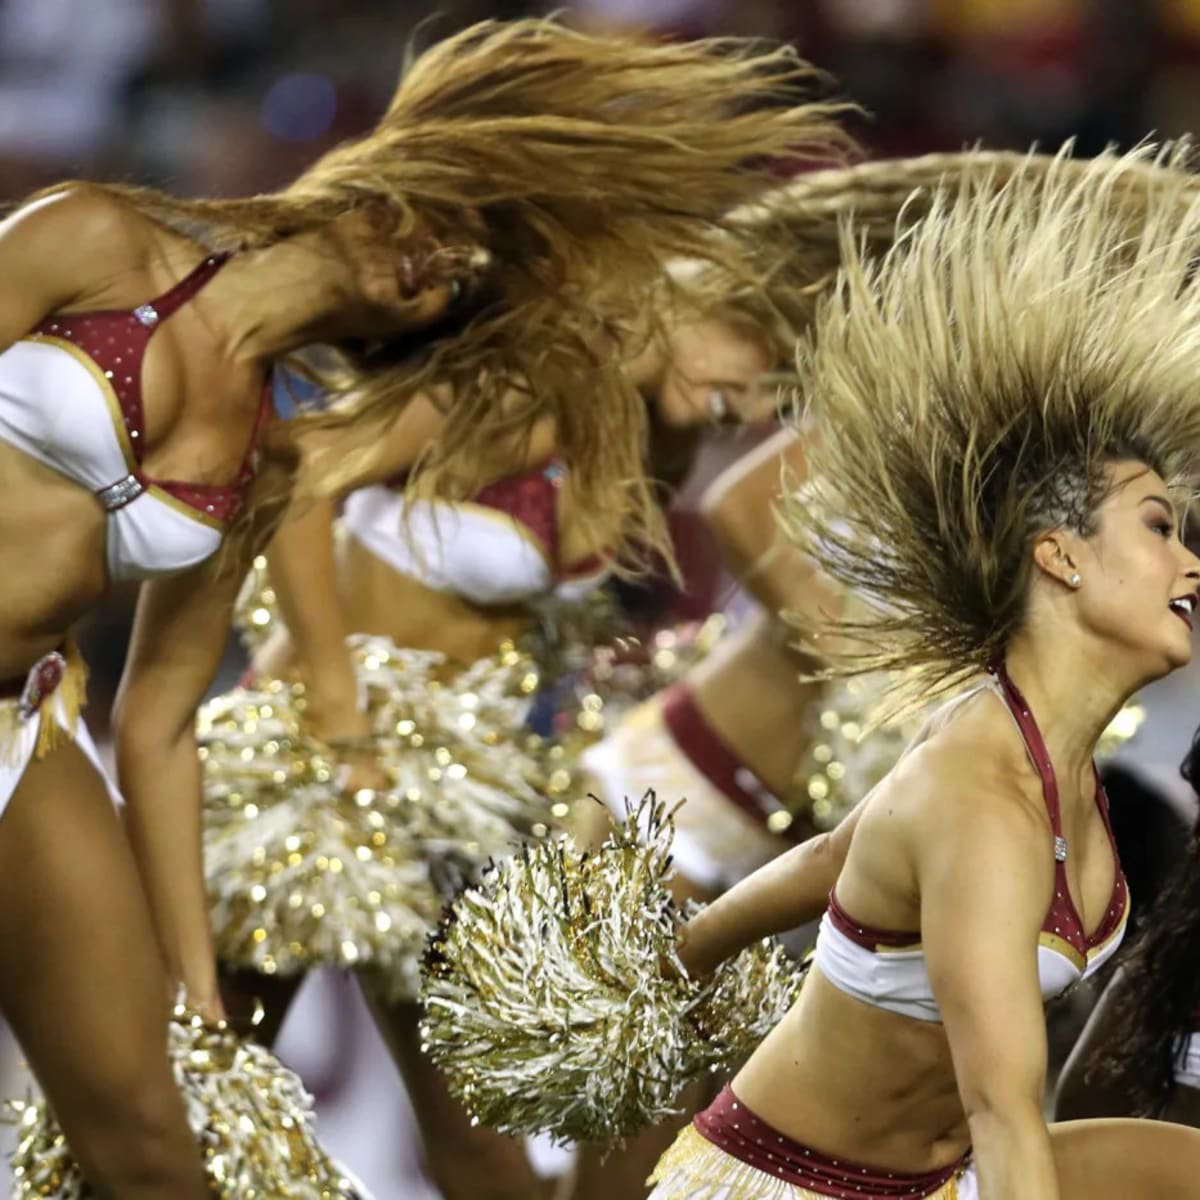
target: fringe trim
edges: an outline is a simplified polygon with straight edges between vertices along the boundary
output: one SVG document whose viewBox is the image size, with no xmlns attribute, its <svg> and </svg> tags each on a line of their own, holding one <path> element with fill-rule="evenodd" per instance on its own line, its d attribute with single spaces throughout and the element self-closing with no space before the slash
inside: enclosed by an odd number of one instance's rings
<svg viewBox="0 0 1200 1200">
<path fill-rule="evenodd" d="M 11 766 L 21 765 L 20 736 L 29 721 L 40 722 L 33 758 L 41 759 L 58 747 L 74 739 L 74 731 L 86 703 L 88 670 L 75 642 L 69 639 L 63 651 L 66 662 L 65 674 L 58 688 L 44 700 L 38 711 L 31 717 L 22 717 L 17 700 L 0 702 L 0 764 Z"/>
<path fill-rule="evenodd" d="M 690 1123 L 661 1158 L 646 1185 L 655 1187 L 649 1200 L 832 1200 L 828 1194 L 809 1190 L 773 1176 L 730 1155 L 703 1137 Z M 957 1176 L 927 1195 L 923 1200 L 959 1200 Z M 868 1200 L 870 1192 L 855 1193 Z"/>
</svg>

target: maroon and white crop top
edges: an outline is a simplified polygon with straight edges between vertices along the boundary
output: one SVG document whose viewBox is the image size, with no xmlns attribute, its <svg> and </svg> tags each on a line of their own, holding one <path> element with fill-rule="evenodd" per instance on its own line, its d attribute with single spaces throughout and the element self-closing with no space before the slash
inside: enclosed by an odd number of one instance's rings
<svg viewBox="0 0 1200 1200">
<path fill-rule="evenodd" d="M 225 529 L 236 515 L 253 472 L 257 443 L 269 410 L 269 389 L 265 391 L 255 432 L 234 482 L 220 486 L 154 479 L 144 472 L 145 428 L 141 373 L 145 352 L 156 330 L 219 271 L 229 255 L 212 255 L 166 293 L 133 309 L 54 315 L 0 354 L 0 438 L 94 493 L 107 515 L 107 565 L 112 581 L 143 579 L 184 570 L 210 557 L 219 546 Z"/>
<path fill-rule="evenodd" d="M 1043 998 L 1052 999 L 1096 972 L 1120 947 L 1128 914 L 1129 900 L 1126 882 L 1118 859 L 1105 795 L 1097 773 L 1095 801 L 1113 847 L 1114 881 L 1110 901 L 1097 929 L 1088 935 L 1069 891 L 1065 865 L 1068 846 L 1063 835 L 1056 777 L 1042 736 L 1026 701 L 1002 667 L 992 672 L 993 682 L 1015 720 L 1039 776 L 1053 832 L 1055 894 L 1038 938 L 1038 970 Z M 820 927 L 813 960 L 832 985 L 868 1004 L 920 1020 L 938 1022 L 940 1017 L 918 931 L 905 932 L 873 928 L 856 921 L 839 903 L 834 889 Z"/>
<path fill-rule="evenodd" d="M 566 470 L 557 459 L 550 459 L 524 472 L 486 485 L 469 501 L 412 500 L 399 486 L 377 485 L 358 490 L 346 500 L 342 522 L 353 537 L 398 572 L 417 579 L 433 589 L 457 595 L 480 606 L 522 603 L 550 593 L 568 599 L 597 585 L 609 569 L 603 557 L 593 557 L 568 565 L 561 564 L 559 553 L 559 496 Z"/>
</svg>

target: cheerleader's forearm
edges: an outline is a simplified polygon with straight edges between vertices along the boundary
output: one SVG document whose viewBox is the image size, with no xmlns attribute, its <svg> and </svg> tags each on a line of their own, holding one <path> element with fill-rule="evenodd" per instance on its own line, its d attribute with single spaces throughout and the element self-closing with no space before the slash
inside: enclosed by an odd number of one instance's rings
<svg viewBox="0 0 1200 1200">
<path fill-rule="evenodd" d="M 829 895 L 844 862 L 863 804 L 859 804 L 835 829 L 819 835 L 787 851 L 734 886 L 685 925 L 680 936 L 680 960 L 692 974 L 706 975 L 728 958 L 765 937 L 777 935 L 815 920 L 825 909 Z"/>
</svg>

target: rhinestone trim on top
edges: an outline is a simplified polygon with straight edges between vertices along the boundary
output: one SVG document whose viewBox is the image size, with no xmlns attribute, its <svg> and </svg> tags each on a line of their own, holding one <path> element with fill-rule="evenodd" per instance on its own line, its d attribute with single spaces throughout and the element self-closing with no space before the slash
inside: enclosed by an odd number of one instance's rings
<svg viewBox="0 0 1200 1200">
<path fill-rule="evenodd" d="M 144 483 L 132 473 L 108 486 L 98 490 L 95 493 L 101 504 L 107 512 L 112 512 L 124 507 L 130 503 L 145 491 Z"/>
</svg>

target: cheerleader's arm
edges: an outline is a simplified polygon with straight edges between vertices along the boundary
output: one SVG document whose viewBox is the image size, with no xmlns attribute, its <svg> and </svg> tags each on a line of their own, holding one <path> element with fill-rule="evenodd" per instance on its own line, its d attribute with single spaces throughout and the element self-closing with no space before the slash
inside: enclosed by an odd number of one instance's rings
<svg viewBox="0 0 1200 1200">
<path fill-rule="evenodd" d="M 196 711 L 213 681 L 225 651 L 233 606 L 242 573 L 221 568 L 219 556 L 196 569 L 142 584 L 129 651 L 112 713 L 119 785 L 125 801 L 125 827 L 146 896 L 165 969 L 164 987 L 171 991 L 182 983 L 193 1006 L 215 1019 L 221 1014 L 202 865 L 201 812 L 201 771 L 195 733 Z"/>
<path fill-rule="evenodd" d="M 680 936 L 679 957 L 691 975 L 707 975 L 722 962 L 765 937 L 778 935 L 817 919 L 823 912 L 846 858 L 858 822 L 866 803 L 866 798 L 832 830 L 805 841 L 763 866 L 704 908 L 684 926 Z"/>
<path fill-rule="evenodd" d="M 841 611 L 845 600 L 842 591 L 825 578 L 808 556 L 790 542 L 775 515 L 784 487 L 795 487 L 805 479 L 807 470 L 803 442 L 793 429 L 783 429 L 739 460 L 712 483 L 702 498 L 701 509 L 718 545 L 725 568 L 769 613 L 786 618 L 789 623 L 803 629 L 826 624 Z"/>
<path fill-rule="evenodd" d="M 1046 1022 L 1039 978 L 1038 938 L 1054 893 L 1054 863 L 1046 851 L 1045 817 L 1011 785 L 988 782 L 965 753 L 944 751 L 925 760 L 924 780 L 910 779 L 913 789 L 922 788 L 916 812 L 897 818 L 889 810 L 883 821 L 907 823 L 906 840 L 919 894 L 921 940 L 932 986 L 951 1053 L 959 1095 L 968 1121 L 981 1198 L 988 1200 L 1062 1200 L 1043 1104 L 1047 1065 Z M 963 782 L 970 778 L 970 803 L 964 803 Z"/>
<path fill-rule="evenodd" d="M 353 742 L 370 737 L 370 721 L 360 702 L 359 688 L 347 637 L 354 632 L 339 588 L 334 529 L 338 505 L 336 498 L 298 501 L 269 546 L 267 555 L 270 577 L 290 639 L 291 664 L 306 686 L 306 718 L 314 734 L 326 740 Z M 359 462 L 347 490 L 378 484 L 410 469 L 441 426 L 443 420 L 434 402 L 419 396 L 409 403 L 388 431 Z M 334 429 L 324 436 L 306 435 L 300 442 L 302 455 L 300 495 L 307 494 L 303 477 L 319 474 L 325 461 L 348 450 L 338 440 L 351 435 Z M 274 674 L 278 644 L 268 641 L 259 665 L 266 674 Z"/>
<path fill-rule="evenodd" d="M 335 504 L 328 500 L 314 503 L 282 525 L 266 553 L 271 580 L 290 639 L 295 668 L 306 687 L 306 718 L 314 733 L 323 739 L 366 738 L 370 732 L 368 716 L 360 707 L 355 669 L 346 638 L 352 631 L 337 587 L 334 542 Z"/>
</svg>

